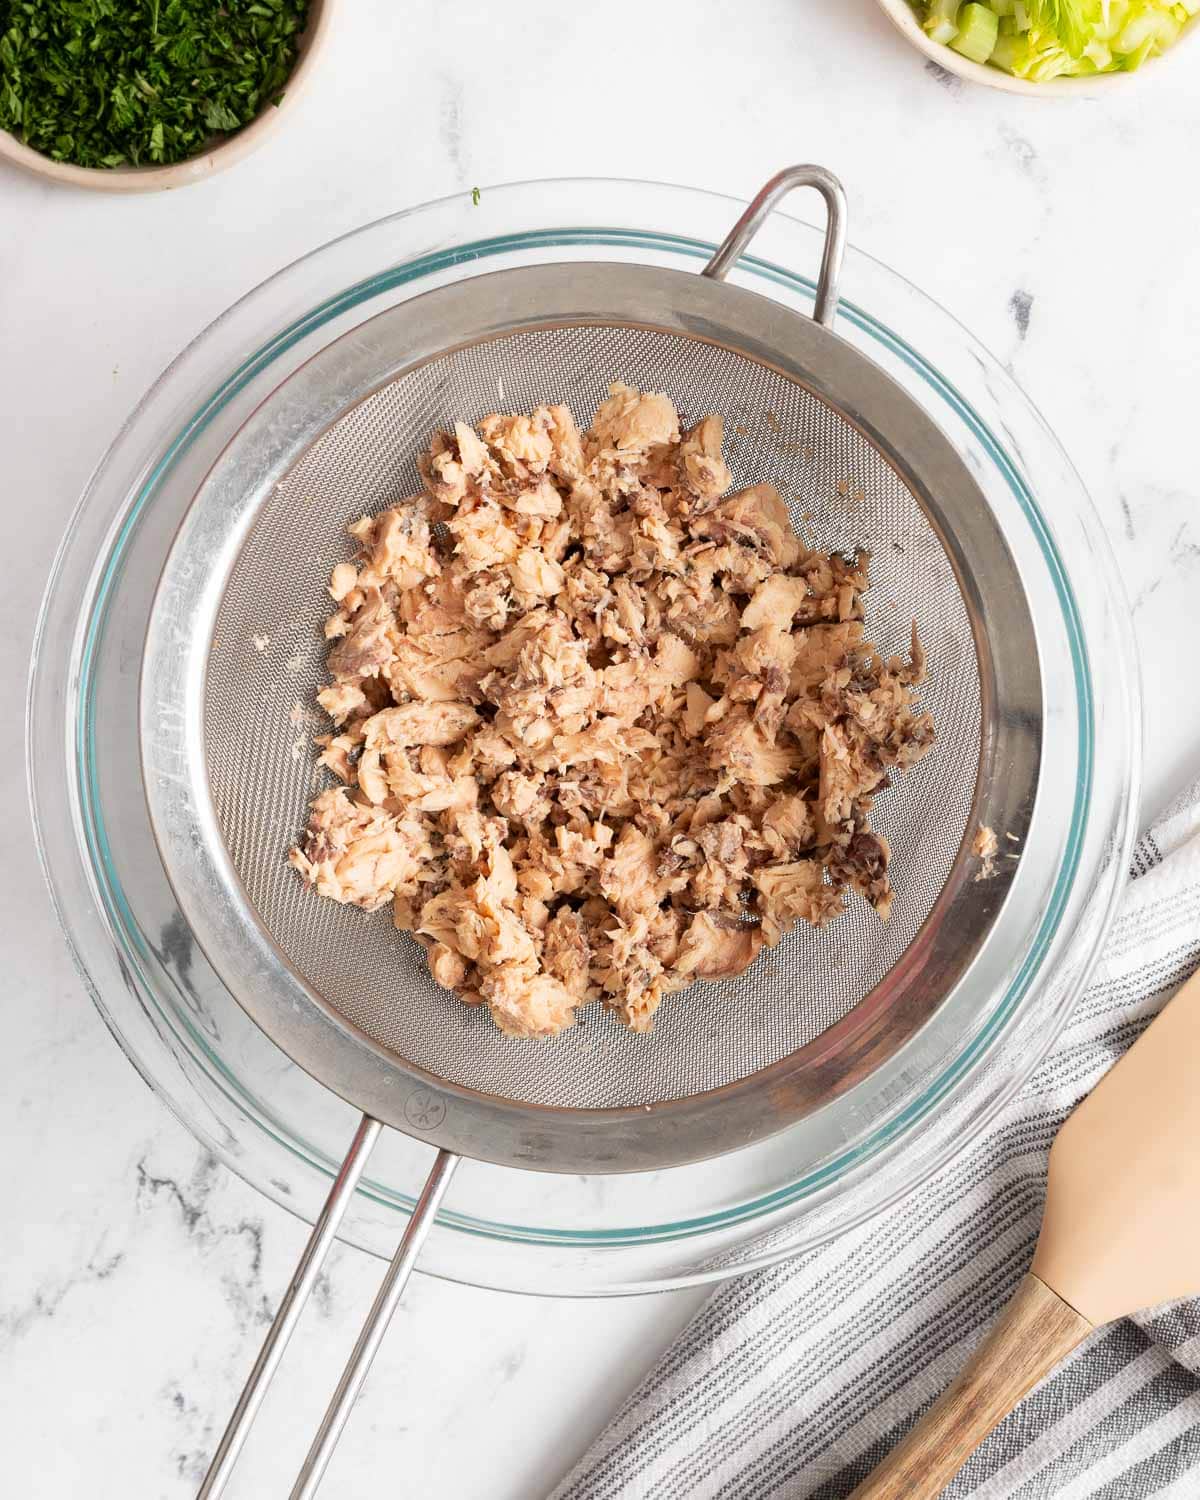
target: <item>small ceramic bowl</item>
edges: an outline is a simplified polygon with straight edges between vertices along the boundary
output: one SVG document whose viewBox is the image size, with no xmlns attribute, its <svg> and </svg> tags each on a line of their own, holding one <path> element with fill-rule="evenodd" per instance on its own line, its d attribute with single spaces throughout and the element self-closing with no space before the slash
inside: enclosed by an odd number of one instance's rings
<svg viewBox="0 0 1200 1500">
<path fill-rule="evenodd" d="M 1174 45 L 1163 56 L 1152 59 L 1136 72 L 1117 72 L 1036 82 L 1018 78 L 998 68 L 974 62 L 962 56 L 946 45 L 934 41 L 925 33 L 908 0 L 877 0 L 880 7 L 905 38 L 928 58 L 944 70 L 966 80 L 1011 93 L 1040 97 L 1091 97 L 1115 87 L 1127 87 L 1141 77 L 1146 70 L 1155 71 L 1178 52 L 1186 40 L 1200 31 L 1196 24 L 1200 17 L 1188 23 Z"/>
<path fill-rule="evenodd" d="M 256 148 L 290 111 L 310 77 L 327 40 L 335 0 L 311 0 L 307 25 L 299 40 L 296 59 L 279 106 L 266 105 L 249 124 L 193 157 L 170 165 L 88 168 L 54 160 L 28 146 L 8 132 L 0 130 L 0 158 L 50 181 L 97 191 L 115 193 L 139 193 L 175 188 L 198 182 L 244 158 Z"/>
</svg>

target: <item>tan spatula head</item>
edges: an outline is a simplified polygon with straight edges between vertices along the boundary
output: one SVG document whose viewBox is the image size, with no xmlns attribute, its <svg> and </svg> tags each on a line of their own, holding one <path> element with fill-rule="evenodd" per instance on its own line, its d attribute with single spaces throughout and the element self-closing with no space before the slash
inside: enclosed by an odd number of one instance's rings
<svg viewBox="0 0 1200 1500">
<path fill-rule="evenodd" d="M 849 1500 L 931 1500 L 942 1491 L 976 1447 L 1025 1394 L 1098 1326 L 1159 1303 L 1200 1291 L 1200 972 L 1189 981 L 1131 1049 L 1065 1123 L 1050 1153 L 1046 1213 L 1032 1267 L 1003 1313 L 958 1378 L 883 1463 L 853 1493 Z"/>
</svg>

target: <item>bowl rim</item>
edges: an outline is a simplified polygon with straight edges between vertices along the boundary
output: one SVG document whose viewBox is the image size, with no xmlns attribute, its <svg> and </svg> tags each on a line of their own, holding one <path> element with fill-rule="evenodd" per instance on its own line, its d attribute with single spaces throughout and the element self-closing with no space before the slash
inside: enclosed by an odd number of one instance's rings
<svg viewBox="0 0 1200 1500">
<path fill-rule="evenodd" d="M 1094 97 L 1097 89 L 1113 86 L 1130 86 L 1142 76 L 1142 68 L 1135 72 L 1100 73 L 1068 78 L 1060 77 L 1039 82 L 1016 77 L 988 64 L 975 62 L 958 54 L 948 45 L 934 41 L 924 32 L 908 0 L 877 0 L 877 4 L 899 32 L 934 64 L 952 75 L 1005 92 L 1031 97 L 1070 98 L 1080 99 Z M 1155 69 L 1175 55 L 1185 40 L 1200 31 L 1195 23 L 1200 17 L 1199 13 L 1185 24 L 1175 44 L 1152 62 Z"/>
<path fill-rule="evenodd" d="M 10 132 L 0 129 L 0 159 L 43 179 L 61 184 L 118 195 L 159 191 L 184 186 L 203 180 L 239 161 L 255 150 L 278 126 L 286 110 L 291 108 L 311 77 L 316 62 L 328 42 L 336 0 L 309 0 L 308 19 L 297 45 L 296 60 L 277 105 L 265 104 L 250 122 L 210 148 L 176 163 L 160 166 L 83 167 L 74 163 L 57 161 L 31 147 Z"/>
<path fill-rule="evenodd" d="M 73 830 L 69 850 L 58 846 L 66 812 L 44 793 L 45 779 L 34 772 L 45 767 L 47 758 L 37 756 L 36 749 L 60 745 L 58 714 L 63 704 L 43 667 L 38 648 L 55 640 L 54 619 L 71 606 L 61 585 L 70 570 L 86 565 L 80 553 L 75 523 L 84 517 L 86 501 L 92 500 L 91 513 L 110 540 L 115 516 L 107 509 L 98 512 L 95 505 L 109 480 L 119 447 L 132 439 L 134 424 L 163 399 L 163 383 L 196 362 L 202 341 L 214 339 L 219 328 L 230 329 L 229 314 L 248 308 L 253 300 L 341 246 L 375 244 L 385 231 L 392 232 L 407 220 L 422 226 L 430 214 L 470 203 L 470 195 L 461 193 L 387 216 L 322 246 L 267 279 L 214 322 L 178 358 L 143 399 L 91 479 L 65 535 L 50 576 L 39 620 L 31 678 L 27 732 L 28 770 L 39 852 L 61 926 L 87 989 L 117 1041 L 147 1083 L 168 1108 L 229 1167 L 274 1202 L 310 1223 L 315 1210 L 293 1197 L 293 1180 L 308 1193 L 310 1177 L 320 1181 L 322 1195 L 337 1164 L 317 1148 L 301 1151 L 275 1137 L 273 1123 L 250 1102 L 238 1101 L 238 1110 L 254 1122 L 273 1145 L 302 1161 L 306 1172 L 293 1179 L 289 1162 L 287 1183 L 268 1178 L 262 1161 L 251 1163 L 230 1150 L 219 1129 L 211 1129 L 181 1102 L 185 1097 L 190 1104 L 196 1085 L 189 1072 L 189 1088 L 172 1092 L 163 1084 L 164 1074 L 147 1061 L 149 1052 L 173 1045 L 156 1027 L 155 1019 L 133 982 L 141 968 L 135 954 L 133 968 L 107 974 L 124 1014 L 109 1009 L 110 996 L 89 968 L 96 952 L 88 953 L 79 939 L 83 927 L 97 919 L 90 900 L 79 901 L 73 911 L 55 877 L 80 857 Z M 782 1202 L 775 1196 L 754 1205 L 767 1211 L 753 1222 L 765 1232 L 773 1224 L 785 1223 L 785 1229 L 771 1229 L 769 1246 L 756 1234 L 711 1259 L 705 1248 L 703 1261 L 661 1265 L 637 1259 L 664 1242 L 673 1246 L 691 1242 L 691 1236 L 700 1236 L 699 1243 L 706 1248 L 718 1227 L 710 1217 L 670 1227 L 688 1232 L 630 1242 L 626 1231 L 601 1243 L 578 1244 L 573 1233 L 554 1231 L 552 1240 L 481 1236 L 477 1223 L 440 1222 L 433 1237 L 436 1252 L 422 1270 L 443 1279 L 541 1295 L 619 1295 L 707 1284 L 741 1272 L 769 1266 L 885 1210 L 945 1162 L 945 1141 L 929 1141 L 923 1132 L 913 1142 L 921 1161 L 903 1184 L 887 1183 L 878 1194 L 868 1192 L 863 1203 L 864 1163 L 858 1161 L 841 1177 L 842 1192 L 830 1197 L 827 1176 L 823 1169 L 809 1199 L 818 1221 L 796 1214 L 792 1198 Z M 1100 906 L 1086 908 L 1084 922 L 1075 924 L 1071 944 L 1083 944 L 1082 967 L 1074 963 L 1065 988 L 1056 998 L 1054 1026 L 1041 1034 L 1037 1053 L 1024 1062 L 1017 1077 L 1003 1079 L 994 1089 L 990 1083 L 981 1109 L 975 1099 L 965 1129 L 956 1136 L 960 1146 L 980 1131 L 1009 1097 L 1051 1043 L 1096 963 L 1100 938 L 1110 925 L 1119 893 L 1124 888 L 1128 854 L 1136 831 L 1141 746 L 1139 681 L 1126 612 L 1118 608 L 1112 618 L 1118 622 L 1115 659 L 1121 670 L 1105 676 L 1119 678 L 1132 712 L 1120 717 L 1122 743 L 1128 742 L 1129 765 L 1127 778 L 1122 778 L 1112 839 L 1106 839 L 1095 888 Z M 523 228 L 520 232 L 544 248 L 546 233 L 599 236 L 599 244 L 627 246 L 627 236 L 639 237 L 652 232 L 672 251 L 683 251 L 707 259 L 716 241 L 705 229 L 703 242 L 674 232 L 647 229 L 616 231 L 611 227 L 617 220 L 594 204 L 597 190 L 671 195 L 694 208 L 715 204 L 723 208 L 734 201 L 719 193 L 658 183 L 646 183 L 590 178 L 513 183 L 485 190 L 485 200 L 536 191 L 540 202 L 551 188 L 585 193 L 589 206 L 579 229 L 564 230 L 556 219 L 554 230 Z M 393 1251 L 390 1210 L 406 1216 L 411 1210 L 411 1199 L 397 1199 L 390 1190 L 373 1183 L 362 1186 L 359 1198 L 366 1208 L 342 1234 L 348 1241 L 386 1259 Z M 1075 479 L 1071 490 L 1083 498 L 1082 518 L 1099 549 L 1093 558 L 1110 606 L 1124 599 L 1107 542 L 1087 493 L 1045 422 L 1022 390 L 1012 383 L 1033 428 L 1052 442 L 1066 471 Z M 855 250 L 866 271 L 877 271 L 894 280 L 940 318 L 970 350 L 982 350 L 974 338 L 944 308 L 866 252 Z M 389 275 L 399 270 L 428 272 L 430 260 L 455 266 L 460 260 L 461 239 L 445 240 L 440 219 L 434 247 L 414 256 L 404 255 L 396 266 L 389 247 Z M 374 286 L 374 274 L 363 280 L 354 280 L 347 291 L 319 303 L 319 311 L 332 313 L 344 308 L 347 294 L 357 297 Z M 277 349 L 284 334 L 289 341 L 307 330 L 311 307 L 298 322 L 288 324 L 283 333 L 272 325 L 271 350 Z M 371 1212 L 388 1209 L 386 1249 L 379 1248 Z M 813 226 L 786 213 L 775 216 L 791 230 L 819 236 Z M 879 1181 L 879 1164 L 895 1161 L 894 1142 L 885 1145 L 873 1163 L 872 1177 Z M 525 1262 L 531 1244 L 554 1251 L 549 1261 Z M 811 295 L 813 283 L 793 270 L 779 274 Z M 168 1060 L 170 1078 L 179 1074 L 183 1056 L 170 1049 Z M 906 361 L 918 358 L 912 346 L 901 338 L 895 350 Z M 486 1261 L 476 1261 L 471 1248 L 485 1238 L 488 1248 Z M 148 1048 L 142 1038 L 131 1040 L 130 1017 L 150 1038 Z M 721 1220 L 725 1228 L 736 1228 L 744 1222 L 741 1215 Z M 847 1216 L 830 1220 L 828 1210 L 838 1210 L 844 1202 Z M 252 373 L 245 363 L 233 372 L 239 380 Z M 756 269 L 772 271 L 772 257 L 756 263 Z M 1046 952 L 1036 954 L 1033 969 L 1041 972 Z M 798 1243 L 792 1236 L 802 1220 L 806 1231 Z M 511 245 L 511 240 L 503 233 L 489 243 Z M 201 1100 L 206 1115 L 211 1108 L 207 1094 Z M 1089 828 L 1095 817 L 1089 805 L 1086 822 Z M 605 1263 L 603 1280 L 596 1280 L 602 1259 Z M 659 222 L 660 208 L 654 205 L 654 224 Z M 783 1222 L 770 1217 L 777 1212 L 785 1216 Z M 945 380 L 940 377 L 936 389 L 944 390 Z M 912 1121 L 892 1121 L 902 1128 Z M 80 644 L 72 636 L 72 651 Z M 951 1082 L 962 1084 L 961 1075 Z"/>
</svg>

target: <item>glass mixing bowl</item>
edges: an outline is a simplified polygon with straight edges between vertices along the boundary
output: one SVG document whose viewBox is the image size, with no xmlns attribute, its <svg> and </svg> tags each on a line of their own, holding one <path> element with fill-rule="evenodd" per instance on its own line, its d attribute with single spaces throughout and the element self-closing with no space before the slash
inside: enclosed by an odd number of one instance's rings
<svg viewBox="0 0 1200 1500">
<path fill-rule="evenodd" d="M 791 1256 L 896 1201 L 983 1128 L 1049 1047 L 1088 975 L 1124 879 L 1137 809 L 1140 716 L 1129 621 L 1103 532 L 1080 480 L 1044 423 L 1002 368 L 944 311 L 877 261 L 849 251 L 836 330 L 884 368 L 944 428 L 977 477 L 1021 570 L 1037 633 L 1044 687 L 1044 756 L 1034 818 L 1009 897 L 971 973 L 910 1043 L 854 1090 L 772 1139 L 705 1163 L 656 1173 L 571 1177 L 464 1163 L 422 1258 L 423 1271 L 496 1288 L 568 1295 L 647 1291 L 716 1279 Z M 218 453 L 259 402 L 317 349 L 385 307 L 461 277 L 530 263 L 604 258 L 699 270 L 741 210 L 733 200 L 695 190 L 634 182 L 554 180 L 439 201 L 365 227 L 297 261 L 239 301 L 178 356 L 129 419 L 82 496 L 51 575 L 35 643 L 29 722 L 30 786 L 41 853 L 59 916 L 86 986 L 117 1040 L 151 1087 L 218 1157 L 266 1195 L 311 1222 L 352 1135 L 358 1113 L 294 1065 L 259 1032 L 205 961 L 175 904 L 151 837 L 138 766 L 136 695 L 146 615 L 163 558 L 183 511 Z M 386 1131 L 342 1232 L 355 1245 L 389 1258 L 430 1163 L 430 1148 Z M 811 314 L 822 231 L 776 212 L 731 278 L 777 301 L 782 316 Z"/>
</svg>

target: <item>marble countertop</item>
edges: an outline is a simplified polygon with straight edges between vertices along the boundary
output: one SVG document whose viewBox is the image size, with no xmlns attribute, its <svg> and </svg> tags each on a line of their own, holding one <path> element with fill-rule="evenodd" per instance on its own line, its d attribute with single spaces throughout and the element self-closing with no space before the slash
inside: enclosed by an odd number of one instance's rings
<svg viewBox="0 0 1200 1500">
<path fill-rule="evenodd" d="M 282 263 L 368 219 L 461 188 L 556 174 L 632 176 L 691 183 L 746 196 L 783 163 L 813 159 L 834 168 L 849 188 L 851 240 L 931 292 L 1008 364 L 1055 429 L 1092 491 L 1116 551 L 1140 645 L 1147 741 L 1143 820 L 1200 771 L 1200 708 L 1193 643 L 1200 638 L 1200 525 L 1194 445 L 1200 198 L 1181 188 L 1183 151 L 1200 129 L 1199 52 L 1093 102 L 1027 101 L 955 83 L 908 50 L 869 0 L 759 0 L 748 6 L 615 0 L 603 8 L 528 0 L 503 12 L 484 0 L 342 3 L 327 59 L 291 125 L 230 173 L 171 195 L 121 199 L 57 189 L 0 169 L 0 445 L 10 566 L 0 650 L 5 698 L 19 703 L 36 607 L 53 550 L 81 486 L 131 406 L 176 350 L 230 302 Z M 0 768 L 10 818 L 0 923 L 7 1024 L 0 1067 L 0 1402 L 5 1492 L 47 1500 L 190 1496 L 305 1236 L 301 1226 L 209 1159 L 133 1073 L 84 995 L 53 921 L 24 814 L 23 770 L 15 753 Z M 322 1491 L 333 1500 L 381 1492 L 526 1500 L 546 1492 L 698 1303 L 696 1293 L 618 1302 L 534 1302 L 416 1278 Z M 305 1357 L 286 1366 L 229 1493 L 240 1498 L 284 1493 L 382 1268 L 358 1252 L 339 1247 L 302 1335 Z"/>
</svg>

